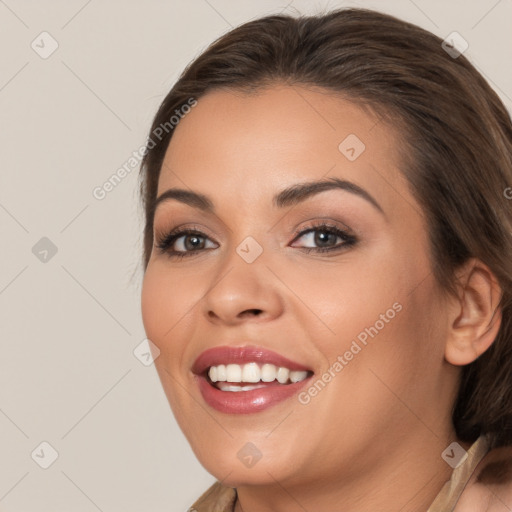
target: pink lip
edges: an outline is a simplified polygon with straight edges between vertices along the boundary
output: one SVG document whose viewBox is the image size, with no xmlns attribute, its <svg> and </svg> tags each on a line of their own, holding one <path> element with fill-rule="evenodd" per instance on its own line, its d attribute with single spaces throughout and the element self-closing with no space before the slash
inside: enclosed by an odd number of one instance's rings
<svg viewBox="0 0 512 512">
<path fill-rule="evenodd" d="M 218 411 L 229 414 L 248 414 L 262 411 L 295 395 L 312 377 L 308 377 L 301 382 L 283 385 L 276 382 L 266 384 L 263 388 L 247 391 L 234 392 L 222 391 L 211 384 L 206 373 L 209 367 L 224 364 L 244 364 L 250 362 L 268 363 L 298 371 L 311 371 L 308 367 L 288 359 L 272 351 L 256 347 L 224 347 L 213 348 L 205 351 L 197 358 L 192 368 L 202 396 L 206 403 Z"/>
</svg>

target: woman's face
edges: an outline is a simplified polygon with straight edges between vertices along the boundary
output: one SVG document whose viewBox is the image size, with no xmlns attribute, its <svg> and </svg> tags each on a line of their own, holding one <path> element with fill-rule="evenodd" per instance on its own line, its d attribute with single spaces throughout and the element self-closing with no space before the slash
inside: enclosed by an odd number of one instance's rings
<svg viewBox="0 0 512 512">
<path fill-rule="evenodd" d="M 296 483 L 367 470 L 379 461 L 403 457 L 411 447 L 439 443 L 437 459 L 453 433 L 449 413 L 456 391 L 457 369 L 443 360 L 448 324 L 441 291 L 436 285 L 429 260 L 425 220 L 399 169 L 400 134 L 366 111 L 325 91 L 277 85 L 252 95 L 218 90 L 205 95 L 178 124 L 165 157 L 158 187 L 158 196 L 177 188 L 187 193 L 170 193 L 157 205 L 154 221 L 155 244 L 145 273 L 142 294 L 142 313 L 147 336 L 161 351 L 155 363 L 172 410 L 201 464 L 227 486 L 269 482 Z M 164 250 L 155 246 L 172 231 L 193 231 L 167 239 Z"/>
</svg>

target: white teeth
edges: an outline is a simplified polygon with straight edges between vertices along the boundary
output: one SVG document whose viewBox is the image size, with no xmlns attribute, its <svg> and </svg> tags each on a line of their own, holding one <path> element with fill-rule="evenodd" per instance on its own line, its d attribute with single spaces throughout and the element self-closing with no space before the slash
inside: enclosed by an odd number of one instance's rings
<svg viewBox="0 0 512 512">
<path fill-rule="evenodd" d="M 260 381 L 261 372 L 259 367 L 257 363 L 248 363 L 243 366 L 242 375 L 242 382 L 256 383 Z"/>
<path fill-rule="evenodd" d="M 227 379 L 226 365 L 220 365 L 218 366 L 217 367 L 217 380 L 223 382 L 225 382 Z"/>
<path fill-rule="evenodd" d="M 261 380 L 264 382 L 271 382 L 275 380 L 276 378 L 276 373 L 277 371 L 275 365 L 271 364 L 263 364 L 262 368 L 261 369 Z"/>
<path fill-rule="evenodd" d="M 286 368 L 280 367 L 277 372 L 277 379 L 279 383 L 283 384 L 287 382 L 289 377 L 290 371 Z"/>
<path fill-rule="evenodd" d="M 218 384 L 218 388 L 223 391 L 229 391 L 233 392 L 248 391 L 265 387 L 265 386 L 261 384 L 259 385 L 251 385 L 243 386 L 235 385 L 231 385 L 227 383 L 222 382 Z"/>
<path fill-rule="evenodd" d="M 308 371 L 291 371 L 289 377 L 292 383 L 300 382 L 300 381 L 304 380 L 307 376 Z"/>
<path fill-rule="evenodd" d="M 287 368 L 283 367 L 276 367 L 275 365 L 266 363 L 260 367 L 257 362 L 251 362 L 243 365 L 233 364 L 213 366 L 209 369 L 208 375 L 213 383 L 220 382 L 236 383 L 247 382 L 245 383 L 272 382 L 276 380 L 281 384 L 294 383 L 300 382 L 309 376 L 307 371 L 291 371 Z M 219 389 L 230 391 L 235 391 L 246 390 L 259 388 L 254 386 L 222 386 L 218 384 Z"/>
<path fill-rule="evenodd" d="M 242 368 L 240 365 L 234 364 L 229 364 L 227 365 L 226 366 L 226 373 L 227 379 L 226 377 L 227 382 L 241 382 L 242 380 Z"/>
</svg>

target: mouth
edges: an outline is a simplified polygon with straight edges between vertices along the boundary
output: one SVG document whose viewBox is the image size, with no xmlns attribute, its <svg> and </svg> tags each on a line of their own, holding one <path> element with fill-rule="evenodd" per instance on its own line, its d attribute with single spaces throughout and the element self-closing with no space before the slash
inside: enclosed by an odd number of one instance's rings
<svg viewBox="0 0 512 512">
<path fill-rule="evenodd" d="M 290 360 L 274 352 L 256 347 L 218 347 L 203 352 L 196 361 L 192 369 L 198 383 L 201 394 L 206 403 L 221 412 L 232 414 L 245 414 L 262 411 L 295 395 L 314 374 L 312 370 L 301 364 Z"/>
</svg>

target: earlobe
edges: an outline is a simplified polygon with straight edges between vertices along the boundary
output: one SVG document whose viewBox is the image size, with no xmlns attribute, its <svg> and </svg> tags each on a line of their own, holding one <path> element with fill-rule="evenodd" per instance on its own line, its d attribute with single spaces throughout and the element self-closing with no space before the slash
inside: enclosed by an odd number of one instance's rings
<svg viewBox="0 0 512 512">
<path fill-rule="evenodd" d="M 453 313 L 450 317 L 450 325 L 445 350 L 445 360 L 454 365 L 467 365 L 474 361 L 490 347 L 497 336 L 501 322 L 501 313 L 500 302 L 502 291 L 496 278 L 490 269 L 478 259 L 471 259 L 460 272 L 458 280 L 459 294 L 458 299 L 453 299 L 450 303 Z"/>
</svg>

